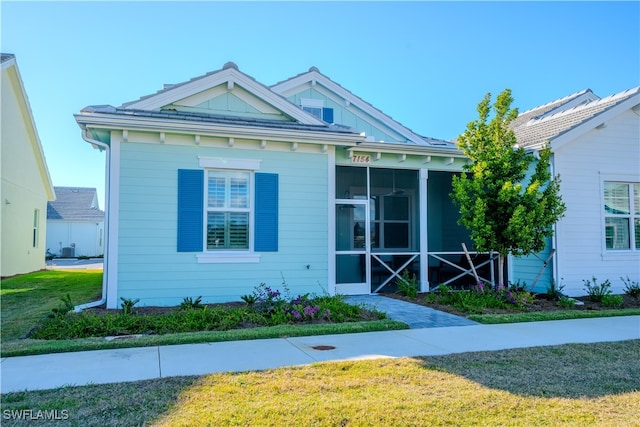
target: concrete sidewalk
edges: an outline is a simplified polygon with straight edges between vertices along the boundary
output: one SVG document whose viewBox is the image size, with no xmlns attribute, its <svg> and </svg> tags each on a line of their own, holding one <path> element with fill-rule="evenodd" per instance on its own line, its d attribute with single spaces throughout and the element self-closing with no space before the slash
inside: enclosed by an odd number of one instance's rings
<svg viewBox="0 0 640 427">
<path fill-rule="evenodd" d="M 640 339 L 640 316 L 617 317 L 492 325 L 458 326 L 350 334 L 242 341 L 79 352 L 5 358 L 0 361 L 1 393 L 18 391 L 55 388 L 63 386 L 122 382 L 166 377 L 255 370 L 311 364 L 316 362 L 391 357 L 429 356 L 465 352 L 578 343 L 607 342 Z"/>
</svg>

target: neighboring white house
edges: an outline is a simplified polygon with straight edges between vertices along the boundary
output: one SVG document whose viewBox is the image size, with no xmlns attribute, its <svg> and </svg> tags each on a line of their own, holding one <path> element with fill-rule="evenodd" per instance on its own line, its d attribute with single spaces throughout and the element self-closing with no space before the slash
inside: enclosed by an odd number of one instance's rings
<svg viewBox="0 0 640 427">
<path fill-rule="evenodd" d="M 43 151 L 27 96 L 14 54 L 1 54 L 1 104 L 0 161 L 1 165 L 0 208 L 0 275 L 4 277 L 36 271 L 45 267 L 45 256 L 46 214 L 47 201 L 55 201 L 55 195 Z"/>
<path fill-rule="evenodd" d="M 551 148 L 553 173 L 560 175 L 562 198 L 567 208 L 565 216 L 558 222 L 553 243 L 556 252 L 552 272 L 555 282 L 565 286 L 564 292 L 570 295 L 585 295 L 584 282 L 595 277 L 598 283 L 608 280 L 612 283 L 612 291 L 617 294 L 624 290 L 623 278 L 638 282 L 640 278 L 640 86 L 605 98 L 600 98 L 590 90 L 585 90 L 522 113 L 513 124 L 519 143 L 529 149 L 538 150 L 548 142 Z M 514 269 L 522 271 L 517 260 L 511 264 Z"/>
<path fill-rule="evenodd" d="M 47 206 L 47 232 L 46 236 L 47 248 L 51 253 L 60 257 L 94 256 L 100 256 L 104 254 L 104 211 L 99 209 L 97 193 L 95 188 L 69 187 L 55 187 L 57 199 L 53 202 L 49 202 Z"/>
</svg>

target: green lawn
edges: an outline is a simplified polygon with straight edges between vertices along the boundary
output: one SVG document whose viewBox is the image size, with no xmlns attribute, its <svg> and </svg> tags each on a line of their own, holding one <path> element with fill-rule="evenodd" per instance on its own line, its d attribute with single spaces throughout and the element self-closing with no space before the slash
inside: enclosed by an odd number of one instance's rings
<svg viewBox="0 0 640 427">
<path fill-rule="evenodd" d="M 2 343 L 23 338 L 37 323 L 51 313 L 52 309 L 63 305 L 59 298 L 69 295 L 73 303 L 78 304 L 100 299 L 102 284 L 102 271 L 57 271 L 51 270 L 36 272 L 4 279 L 0 283 L 1 321 L 1 335 Z"/>
<path fill-rule="evenodd" d="M 640 340 L 622 342 L 569 345 L 459 354 L 446 356 L 318 363 L 308 366 L 276 369 L 257 372 L 216 374 L 199 377 L 177 377 L 131 383 L 69 387 L 53 390 L 4 394 L 1 398 L 3 411 L 29 409 L 35 412 L 57 410 L 68 417 L 61 425 L 93 426 L 122 425 L 176 426 L 225 425 L 258 426 L 426 426 L 434 425 L 585 426 L 635 426 L 640 418 L 640 365 L 636 362 L 640 349 Z M 34 425 L 27 422 L 3 419 L 3 426 Z"/>
</svg>

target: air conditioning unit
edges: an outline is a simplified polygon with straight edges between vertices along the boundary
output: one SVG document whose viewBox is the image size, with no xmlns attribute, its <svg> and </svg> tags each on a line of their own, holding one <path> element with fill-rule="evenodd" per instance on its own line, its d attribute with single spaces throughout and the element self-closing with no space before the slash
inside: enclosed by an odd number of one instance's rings
<svg viewBox="0 0 640 427">
<path fill-rule="evenodd" d="M 64 258 L 71 258 L 75 257 L 75 247 L 63 247 L 62 250 L 61 257 Z"/>
</svg>

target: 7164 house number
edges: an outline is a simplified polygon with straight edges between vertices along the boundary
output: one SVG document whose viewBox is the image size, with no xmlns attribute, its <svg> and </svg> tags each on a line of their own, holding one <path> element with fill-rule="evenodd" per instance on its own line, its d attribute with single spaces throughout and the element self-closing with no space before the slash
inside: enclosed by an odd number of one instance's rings
<svg viewBox="0 0 640 427">
<path fill-rule="evenodd" d="M 363 164 L 363 163 L 367 164 L 371 162 L 371 155 L 354 154 L 351 159 L 351 163 L 358 163 Z"/>
</svg>

